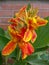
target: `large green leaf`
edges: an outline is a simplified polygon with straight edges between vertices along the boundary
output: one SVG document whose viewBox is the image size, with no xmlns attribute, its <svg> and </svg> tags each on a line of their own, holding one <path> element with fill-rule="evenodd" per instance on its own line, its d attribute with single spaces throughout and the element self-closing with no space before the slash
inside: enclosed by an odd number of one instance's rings
<svg viewBox="0 0 49 65">
<path fill-rule="evenodd" d="M 9 40 L 6 36 L 6 35 L 5 31 L 1 28 L 0 29 L 0 52 L 5 45 L 6 45 Z"/>
<path fill-rule="evenodd" d="M 7 29 L 5 32 L 5 37 L 9 39 L 11 39 L 10 34 L 9 36 L 9 31 Z"/>
<path fill-rule="evenodd" d="M 49 52 L 43 51 L 42 52 L 38 52 L 34 54 L 33 54 L 26 59 L 27 63 L 29 63 L 31 65 L 49 65 Z"/>
<path fill-rule="evenodd" d="M 1 28 L 0 29 L 0 35 L 3 35 L 4 37 L 5 33 L 4 30 Z"/>
<path fill-rule="evenodd" d="M 39 28 L 36 32 L 37 32 L 37 38 L 34 44 L 33 44 L 36 49 L 39 48 L 46 47 L 44 46 L 49 46 L 49 23 L 48 21 L 47 25 L 44 26 Z M 48 18 L 44 18 L 47 19 L 49 22 L 49 17 L 46 17 Z"/>
<path fill-rule="evenodd" d="M 4 36 L 0 35 L 0 52 L 5 45 L 6 45 L 9 40 L 9 39 Z"/>
</svg>

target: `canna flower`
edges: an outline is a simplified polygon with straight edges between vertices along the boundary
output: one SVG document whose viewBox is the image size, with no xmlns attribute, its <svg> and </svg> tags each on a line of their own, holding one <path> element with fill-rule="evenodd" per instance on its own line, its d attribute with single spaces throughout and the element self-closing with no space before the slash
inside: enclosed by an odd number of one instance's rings
<svg viewBox="0 0 49 65">
<path fill-rule="evenodd" d="M 17 46 L 21 49 L 22 55 L 22 59 L 24 59 L 29 55 L 30 55 L 34 52 L 34 48 L 33 45 L 28 41 L 32 41 L 30 42 L 34 43 L 37 37 L 37 35 L 35 31 L 38 27 L 46 25 L 48 21 L 43 19 L 44 18 L 41 18 L 38 16 L 37 15 L 36 9 L 34 9 L 30 8 L 27 12 L 27 7 L 25 6 L 22 8 L 21 8 L 19 12 L 14 15 L 17 17 L 10 19 L 9 23 L 10 22 L 11 23 L 8 27 L 9 33 L 11 37 L 11 39 L 3 49 L 2 51 L 2 55 L 5 56 L 9 55 L 14 51 Z"/>
</svg>

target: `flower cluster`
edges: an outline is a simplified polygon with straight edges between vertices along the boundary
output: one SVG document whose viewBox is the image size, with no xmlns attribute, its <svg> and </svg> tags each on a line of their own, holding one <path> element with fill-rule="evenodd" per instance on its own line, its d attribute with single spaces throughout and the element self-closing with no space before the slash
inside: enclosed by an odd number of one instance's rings
<svg viewBox="0 0 49 65">
<path fill-rule="evenodd" d="M 19 12 L 15 14 L 15 18 L 14 16 L 13 18 L 9 20 L 10 24 L 8 27 L 9 33 L 11 37 L 11 39 L 3 49 L 2 51 L 2 55 L 5 56 L 9 55 L 14 51 L 17 46 L 19 47 L 22 53 L 22 59 L 25 59 L 26 57 L 34 52 L 34 48 L 33 45 L 28 41 L 32 41 L 30 42 L 34 43 L 37 37 L 37 35 L 35 31 L 38 27 L 46 25 L 48 21 L 43 19 L 44 18 L 39 18 L 41 17 L 37 16 L 37 12 L 39 12 L 35 9 L 32 9 L 32 7 L 27 10 L 27 6 L 25 6 L 21 8 Z"/>
</svg>

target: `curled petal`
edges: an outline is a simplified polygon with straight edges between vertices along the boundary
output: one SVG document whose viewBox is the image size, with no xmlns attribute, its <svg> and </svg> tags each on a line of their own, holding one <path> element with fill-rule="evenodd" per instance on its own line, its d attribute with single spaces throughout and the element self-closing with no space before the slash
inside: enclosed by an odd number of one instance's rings
<svg viewBox="0 0 49 65">
<path fill-rule="evenodd" d="M 28 28 L 26 32 L 25 32 L 23 40 L 26 42 L 30 41 L 32 37 L 32 33 Z"/>
<path fill-rule="evenodd" d="M 10 55 L 15 49 L 17 45 L 17 43 L 16 42 L 11 40 L 11 42 L 10 40 L 4 48 L 3 47 L 2 54 L 3 56 Z"/>
<path fill-rule="evenodd" d="M 43 26 L 47 24 L 48 22 L 48 21 L 42 18 L 38 17 L 37 18 L 37 22 L 38 26 Z"/>
<path fill-rule="evenodd" d="M 26 57 L 34 52 L 34 48 L 33 47 L 30 43 L 24 43 L 26 42 L 22 43 L 19 43 L 19 46 L 22 52 L 22 59 L 25 59 Z"/>
<path fill-rule="evenodd" d="M 32 36 L 31 42 L 34 43 L 37 37 L 37 35 L 35 31 L 33 29 Z"/>
</svg>

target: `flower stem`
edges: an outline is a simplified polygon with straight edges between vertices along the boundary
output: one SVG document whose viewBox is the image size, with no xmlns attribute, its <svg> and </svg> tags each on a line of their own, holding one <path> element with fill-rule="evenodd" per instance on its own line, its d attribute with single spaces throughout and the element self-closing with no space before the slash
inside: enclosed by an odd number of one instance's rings
<svg viewBox="0 0 49 65">
<path fill-rule="evenodd" d="M 15 63 L 17 63 L 20 59 L 21 55 L 21 51 L 18 47 L 17 49 L 17 55 L 15 60 L 13 64 L 11 65 L 15 65 Z"/>
<path fill-rule="evenodd" d="M 8 58 L 6 55 L 5 60 L 5 65 L 9 64 L 7 63 L 8 59 Z"/>
</svg>

